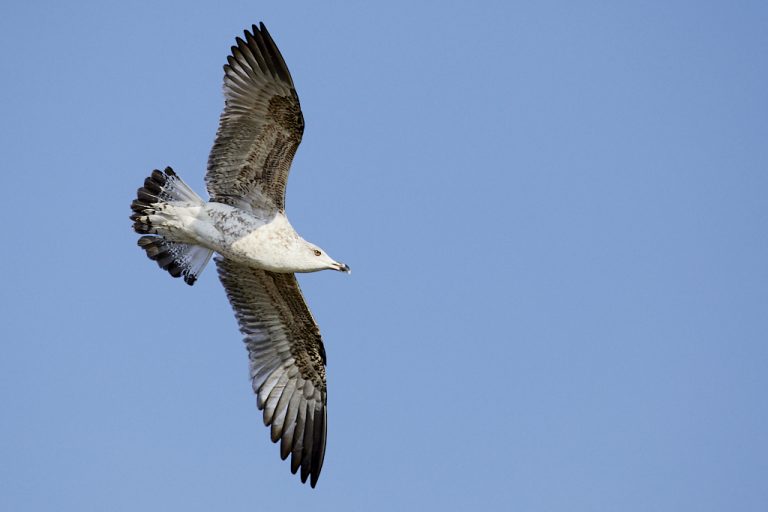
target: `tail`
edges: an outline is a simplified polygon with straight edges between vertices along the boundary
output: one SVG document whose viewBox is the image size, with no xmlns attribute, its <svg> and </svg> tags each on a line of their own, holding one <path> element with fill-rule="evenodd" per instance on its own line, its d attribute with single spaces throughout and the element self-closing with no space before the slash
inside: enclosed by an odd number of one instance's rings
<svg viewBox="0 0 768 512">
<path fill-rule="evenodd" d="M 157 262 L 162 269 L 166 270 L 174 277 L 182 277 L 187 284 L 192 286 L 211 258 L 213 251 L 197 245 L 174 241 L 168 238 L 167 230 L 162 229 L 163 211 L 168 204 L 174 202 L 182 202 L 188 204 L 204 204 L 203 199 L 181 180 L 171 168 L 167 167 L 164 171 L 154 170 L 149 178 L 145 179 L 144 186 L 138 189 L 137 198 L 131 203 L 132 214 L 130 218 L 134 221 L 133 228 L 137 233 L 150 236 L 142 236 L 138 241 L 138 245 L 146 251 L 148 257 Z"/>
</svg>

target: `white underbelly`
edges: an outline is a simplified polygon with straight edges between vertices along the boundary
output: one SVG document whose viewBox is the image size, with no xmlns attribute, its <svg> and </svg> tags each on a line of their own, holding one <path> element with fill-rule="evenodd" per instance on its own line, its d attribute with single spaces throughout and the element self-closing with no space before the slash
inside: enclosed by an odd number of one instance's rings
<svg viewBox="0 0 768 512">
<path fill-rule="evenodd" d="M 286 271 L 281 256 L 290 251 L 290 245 L 300 239 L 283 215 L 277 214 L 268 219 L 263 219 L 248 212 L 219 203 L 208 203 L 184 226 L 192 234 L 199 244 L 211 249 L 232 260 L 251 265 L 255 267 L 277 272 Z"/>
</svg>

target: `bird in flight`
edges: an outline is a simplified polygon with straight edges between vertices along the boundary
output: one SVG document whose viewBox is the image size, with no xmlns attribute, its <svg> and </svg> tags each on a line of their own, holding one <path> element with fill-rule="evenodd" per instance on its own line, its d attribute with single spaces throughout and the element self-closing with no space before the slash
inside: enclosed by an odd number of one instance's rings
<svg viewBox="0 0 768 512">
<path fill-rule="evenodd" d="M 301 238 L 285 215 L 285 187 L 291 163 L 302 138 L 305 124 L 293 81 L 282 55 L 262 22 L 237 38 L 223 71 L 225 104 L 208 162 L 205 180 L 210 200 L 205 202 L 169 167 L 151 172 L 131 204 L 133 229 L 141 235 L 137 244 L 163 269 L 193 286 L 214 253 L 218 274 L 233 309 L 248 352 L 252 384 L 265 425 L 270 426 L 272 442 L 280 442 L 281 459 L 291 458 L 291 471 L 315 487 L 322 468 L 326 445 L 326 354 L 316 322 L 306 304 L 294 274 L 328 269 L 350 273 L 348 266 L 331 258 L 322 248 Z"/>
</svg>

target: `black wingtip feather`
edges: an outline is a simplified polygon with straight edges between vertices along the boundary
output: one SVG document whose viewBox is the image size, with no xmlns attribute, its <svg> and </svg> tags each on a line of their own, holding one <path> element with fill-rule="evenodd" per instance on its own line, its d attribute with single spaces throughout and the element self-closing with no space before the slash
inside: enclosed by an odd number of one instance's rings
<svg viewBox="0 0 768 512">
<path fill-rule="evenodd" d="M 324 460 L 326 439 L 326 427 L 327 420 L 324 407 L 321 409 L 316 409 L 315 414 L 315 423 L 313 447 L 311 462 L 312 465 L 310 486 L 314 488 L 320 474 Z"/>
<path fill-rule="evenodd" d="M 261 31 L 263 36 L 266 51 L 270 56 L 275 65 L 275 70 L 281 79 L 293 87 L 293 84 L 291 76 L 284 59 L 276 44 L 264 24 L 260 22 Z"/>
<path fill-rule="evenodd" d="M 276 69 L 277 67 L 273 61 L 272 57 L 268 51 L 262 34 L 260 31 L 256 30 L 253 35 L 259 52 L 264 60 L 269 71 L 275 78 L 279 77 Z"/>
<path fill-rule="evenodd" d="M 304 442 L 303 451 L 301 459 L 301 480 L 304 484 L 312 471 L 312 455 L 315 448 L 314 444 L 315 436 L 315 422 L 320 418 L 315 418 L 316 411 L 313 402 L 307 402 L 307 411 L 304 430 Z"/>
<path fill-rule="evenodd" d="M 236 42 L 244 53 L 246 47 L 257 62 L 261 72 L 272 75 L 275 78 L 284 82 L 294 88 L 292 78 L 285 62 L 279 50 L 263 22 L 260 22 L 258 27 L 252 24 L 251 31 L 245 30 L 244 33 L 245 40 L 239 37 L 236 38 Z M 233 46 L 232 53 L 235 54 Z"/>
</svg>

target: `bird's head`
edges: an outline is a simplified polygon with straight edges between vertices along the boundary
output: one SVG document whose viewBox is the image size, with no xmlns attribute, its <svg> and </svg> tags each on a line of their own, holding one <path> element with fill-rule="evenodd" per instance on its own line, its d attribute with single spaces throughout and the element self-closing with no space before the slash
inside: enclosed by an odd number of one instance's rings
<svg viewBox="0 0 768 512">
<path fill-rule="evenodd" d="M 328 269 L 343 272 L 350 274 L 351 270 L 348 265 L 334 260 L 326 252 L 316 245 L 307 242 L 305 250 L 306 257 L 304 258 L 310 268 L 306 272 L 311 272 Z"/>
</svg>

